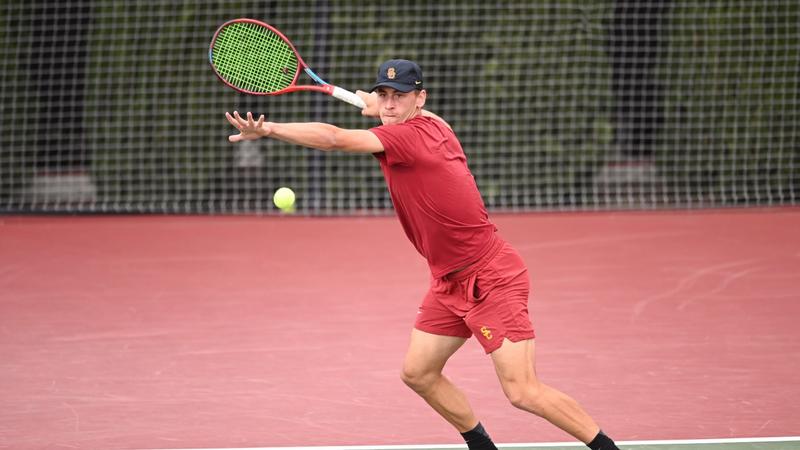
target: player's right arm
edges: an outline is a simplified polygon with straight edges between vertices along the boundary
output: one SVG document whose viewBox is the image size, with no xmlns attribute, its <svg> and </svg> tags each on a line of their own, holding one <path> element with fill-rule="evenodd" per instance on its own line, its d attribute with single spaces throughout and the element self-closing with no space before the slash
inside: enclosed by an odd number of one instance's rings
<svg viewBox="0 0 800 450">
<path fill-rule="evenodd" d="M 357 153 L 376 153 L 384 151 L 383 145 L 376 135 L 366 130 L 353 130 L 343 129 L 330 124 L 314 122 L 304 123 L 278 123 L 266 122 L 262 114 L 256 122 L 249 111 L 245 119 L 236 112 L 232 115 L 226 112 L 226 117 L 231 124 L 239 130 L 239 134 L 230 136 L 229 141 L 234 143 L 244 140 L 252 140 L 267 137 L 302 146 L 326 151 L 335 150 Z"/>
<path fill-rule="evenodd" d="M 424 116 L 433 118 L 441 122 L 446 126 L 452 130 L 452 127 L 442 118 L 436 114 L 424 109 L 420 113 Z"/>
</svg>

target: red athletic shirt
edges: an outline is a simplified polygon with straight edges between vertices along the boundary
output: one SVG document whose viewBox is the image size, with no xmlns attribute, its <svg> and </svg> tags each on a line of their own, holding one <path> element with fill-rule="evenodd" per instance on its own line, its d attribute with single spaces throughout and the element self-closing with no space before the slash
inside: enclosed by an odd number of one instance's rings
<svg viewBox="0 0 800 450">
<path fill-rule="evenodd" d="M 487 212 L 473 176 L 468 168 L 464 152 L 454 132 L 440 121 L 429 117 L 418 116 L 404 123 L 380 126 L 370 129 L 383 144 L 384 152 L 374 154 L 380 163 L 396 212 L 406 234 L 418 251 L 428 262 L 433 277 L 438 278 L 476 262 L 488 251 L 495 240 L 496 226 L 489 221 Z"/>
</svg>

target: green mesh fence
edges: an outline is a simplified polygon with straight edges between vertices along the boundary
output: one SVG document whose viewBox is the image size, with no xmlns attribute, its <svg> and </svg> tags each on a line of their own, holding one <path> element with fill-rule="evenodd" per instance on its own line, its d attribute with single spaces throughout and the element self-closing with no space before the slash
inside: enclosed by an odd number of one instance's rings
<svg viewBox="0 0 800 450">
<path fill-rule="evenodd" d="M 381 61 L 391 58 L 414 59 L 424 68 L 429 109 L 448 119 L 459 136 L 488 207 L 495 211 L 514 211 L 786 205 L 797 204 L 800 181 L 800 3 L 795 0 L 677 1 L 572 0 L 491 2 L 466 0 L 383 2 L 331 1 L 63 1 L 4 2 L 0 8 L 2 132 L 0 136 L 0 211 L 39 212 L 277 213 L 270 199 L 276 188 L 289 185 L 297 192 L 299 214 L 391 214 L 391 203 L 375 160 L 369 156 L 319 152 L 268 140 L 232 145 L 226 139 L 232 131 L 223 112 L 251 110 L 273 121 L 327 121 L 343 127 L 364 128 L 376 125 L 352 107 L 323 94 L 304 92 L 275 97 L 240 95 L 218 81 L 208 63 L 208 44 L 217 27 L 232 18 L 249 17 L 270 23 L 288 35 L 310 66 L 324 79 L 350 90 L 369 88 Z"/>
</svg>

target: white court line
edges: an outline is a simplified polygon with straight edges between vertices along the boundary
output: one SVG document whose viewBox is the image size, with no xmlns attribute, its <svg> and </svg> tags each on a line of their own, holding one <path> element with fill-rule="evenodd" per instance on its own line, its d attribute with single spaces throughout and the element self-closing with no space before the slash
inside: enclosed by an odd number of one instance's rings
<svg viewBox="0 0 800 450">
<path fill-rule="evenodd" d="M 184 449 L 179 450 L 431 450 L 464 449 L 466 444 L 447 444 L 443 445 L 386 445 L 328 446 L 282 447 L 258 447 L 236 448 L 206 448 Z M 617 445 L 670 445 L 715 444 L 760 443 L 779 442 L 800 442 L 800 436 L 782 437 L 738 438 L 667 440 L 616 441 Z M 496 444 L 500 449 L 507 448 L 568 447 L 586 447 L 581 442 L 552 442 L 550 443 L 522 443 Z M 156 449 L 160 450 L 177 450 L 179 449 Z"/>
</svg>

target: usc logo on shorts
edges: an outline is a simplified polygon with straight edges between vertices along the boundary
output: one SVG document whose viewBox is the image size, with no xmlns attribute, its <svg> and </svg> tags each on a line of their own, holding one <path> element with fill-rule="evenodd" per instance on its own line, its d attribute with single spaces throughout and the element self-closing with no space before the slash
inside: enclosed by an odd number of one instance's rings
<svg viewBox="0 0 800 450">
<path fill-rule="evenodd" d="M 486 326 L 482 326 L 480 329 L 481 334 L 488 340 L 491 340 L 493 336 L 492 335 L 491 330 Z"/>
</svg>

